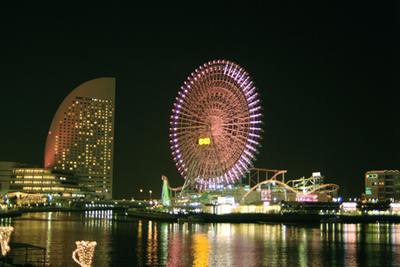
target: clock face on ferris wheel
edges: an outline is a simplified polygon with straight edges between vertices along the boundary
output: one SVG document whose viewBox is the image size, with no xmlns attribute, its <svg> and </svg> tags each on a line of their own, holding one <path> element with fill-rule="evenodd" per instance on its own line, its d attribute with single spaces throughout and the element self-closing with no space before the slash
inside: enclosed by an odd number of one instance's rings
<svg viewBox="0 0 400 267">
<path fill-rule="evenodd" d="M 212 189 L 221 184 L 235 183 L 245 175 L 255 158 L 259 144 L 261 130 L 261 108 L 256 87 L 247 72 L 238 65 L 232 62 L 223 60 L 216 60 L 204 64 L 195 70 L 187 79 L 178 94 L 171 117 L 170 140 L 172 152 L 176 166 L 182 177 L 190 184 L 199 190 Z"/>
</svg>

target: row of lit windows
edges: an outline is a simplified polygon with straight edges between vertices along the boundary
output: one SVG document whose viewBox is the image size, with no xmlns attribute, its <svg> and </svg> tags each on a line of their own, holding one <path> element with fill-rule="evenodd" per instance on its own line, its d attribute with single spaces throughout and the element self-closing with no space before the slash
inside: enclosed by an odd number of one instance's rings
<svg viewBox="0 0 400 267">
<path fill-rule="evenodd" d="M 69 133 L 65 134 L 66 131 L 65 130 L 63 135 L 63 133 L 59 133 L 60 136 L 56 136 L 56 141 L 64 141 L 64 143 L 66 139 L 74 139 L 78 140 L 78 136 L 80 141 L 84 140 L 82 138 L 82 137 L 86 137 L 87 140 L 84 141 L 89 141 L 93 142 L 97 138 L 97 141 L 103 141 L 107 140 L 111 133 L 103 132 L 105 133 L 86 132 L 79 132 L 78 134 L 75 132 L 71 134 Z M 112 131 L 110 130 L 109 130 L 110 132 Z M 113 139 L 112 136 L 111 139 Z M 102 139 L 98 139 L 98 138 L 100 138 Z"/>
<path fill-rule="evenodd" d="M 23 176 L 21 175 L 17 175 L 16 178 L 32 179 L 55 179 L 55 176 L 53 175 L 34 175 L 36 176 L 28 175 Z"/>
<path fill-rule="evenodd" d="M 95 140 L 91 140 L 89 141 L 91 142 L 87 143 L 89 140 L 86 141 L 86 142 L 80 139 L 79 142 L 85 144 L 85 146 L 83 147 L 81 146 L 80 149 L 81 152 L 84 148 L 85 150 L 89 149 L 89 147 L 97 148 L 97 146 L 102 146 L 106 149 L 107 147 L 111 147 L 104 144 L 104 140 L 100 140 L 98 139 L 96 144 L 92 144 L 94 143 L 93 141 Z M 55 147 L 61 147 L 61 145 L 66 145 L 60 142 L 60 145 L 58 145 L 58 142 L 56 142 Z M 67 148 L 66 151 L 69 151 L 70 149 L 71 148 Z M 79 149 L 79 148 L 75 147 L 74 149 L 76 150 Z M 76 143 L 73 145 L 78 146 L 78 144 Z M 66 146 L 62 146 L 64 147 Z M 110 151 L 110 148 L 109 149 Z"/>
<path fill-rule="evenodd" d="M 63 113 L 70 116 L 72 110 L 72 115 L 79 116 L 83 116 L 86 112 L 90 113 L 91 112 L 93 113 L 94 111 L 94 116 L 101 116 L 101 113 L 109 114 L 108 113 L 112 114 L 112 111 L 109 111 L 107 107 L 105 110 L 105 111 L 101 109 L 92 108 L 88 109 L 76 109 L 73 107 L 69 107 L 69 113 L 65 112 Z"/>
<path fill-rule="evenodd" d="M 98 179 L 109 179 L 111 178 L 106 176 L 98 177 L 86 176 L 82 176 L 81 179 L 83 178 L 86 179 L 95 179 L 93 180 Z"/>
<path fill-rule="evenodd" d="M 99 167 L 104 168 L 108 167 L 109 169 L 109 164 L 108 166 L 107 162 L 88 162 L 79 162 L 75 164 L 71 164 L 67 162 L 59 160 L 60 161 L 57 161 L 58 164 L 56 165 L 61 165 L 61 167 L 67 167 L 72 166 L 75 168 L 81 167 L 79 168 L 86 167 L 94 167 L 98 166 Z M 21 178 L 23 177 L 19 177 L 17 178 Z M 89 165 L 90 164 L 92 165 Z"/>
<path fill-rule="evenodd" d="M 84 156 L 88 154 L 90 154 L 90 156 L 93 156 L 94 153 L 96 156 L 100 156 L 102 154 L 109 154 L 112 152 L 107 153 L 106 148 L 110 149 L 110 146 L 105 146 L 104 153 L 102 151 L 101 145 L 97 147 L 97 144 L 96 147 L 86 148 L 81 148 L 79 149 L 76 144 L 75 147 L 65 148 L 65 146 L 62 148 L 57 148 L 57 152 L 60 154 L 65 154 L 65 152 L 71 152 L 66 154 L 74 154 L 78 153 Z"/>
<path fill-rule="evenodd" d="M 100 158 L 105 160 L 106 157 L 111 157 L 111 152 L 108 152 L 108 154 L 105 148 L 104 152 L 100 150 L 102 148 L 99 148 L 94 151 L 92 150 L 94 149 L 88 150 L 76 150 L 78 149 L 72 150 L 71 151 L 68 149 L 60 149 L 60 150 L 59 154 L 62 154 L 62 156 L 60 155 L 58 156 L 65 158 L 66 156 L 66 151 L 67 153 L 68 151 L 67 155 L 71 155 L 75 156 L 72 158 L 79 158 L 84 158 L 92 160 L 93 158 L 96 159 L 96 158 L 99 159 Z M 79 155 L 77 157 L 77 154 L 81 154 Z"/>
<path fill-rule="evenodd" d="M 93 132 L 93 130 L 97 130 L 99 132 L 109 130 L 107 131 L 111 131 L 111 125 L 107 126 L 103 124 L 97 125 L 97 122 L 94 122 L 95 125 L 91 124 L 81 126 L 75 125 L 73 129 L 68 123 L 66 127 L 65 124 L 63 128 L 62 123 L 59 128 L 60 132 L 65 132 L 69 133 L 71 132 L 76 133 L 76 130 L 79 129 L 82 131 L 89 131 L 89 130 Z M 96 129 L 95 127 L 96 125 Z M 63 130 L 65 131 L 62 131 Z"/>
<path fill-rule="evenodd" d="M 74 164 L 69 163 L 69 159 L 64 158 L 62 159 L 57 160 L 57 165 L 61 166 L 61 167 L 65 166 L 64 167 L 70 166 L 77 167 L 87 166 L 85 167 L 99 166 L 101 165 L 102 167 L 109 166 L 111 159 L 105 160 L 107 159 L 97 160 L 88 160 L 86 157 L 86 160 L 81 162 L 78 162 Z"/>
<path fill-rule="evenodd" d="M 63 167 L 70 168 L 68 167 L 79 168 L 87 168 L 100 169 L 98 168 L 110 169 L 110 164 L 105 162 L 103 163 L 96 163 L 90 162 L 74 164 L 74 165 L 66 163 L 63 162 L 65 161 L 58 161 L 56 165 L 59 167 Z"/>
<path fill-rule="evenodd" d="M 41 191 L 39 190 L 46 191 L 53 190 L 60 191 L 64 190 L 65 191 L 79 191 L 79 189 L 77 188 L 60 187 L 23 187 L 23 190 L 32 190 Z"/>
<path fill-rule="evenodd" d="M 13 183 L 18 184 L 60 184 L 60 182 L 54 181 L 37 181 L 26 180 L 22 181 L 16 181 Z"/>
<path fill-rule="evenodd" d="M 78 132 L 79 135 L 86 135 L 95 136 L 100 135 L 104 136 L 105 139 L 107 137 L 107 133 L 100 133 L 100 131 L 97 132 L 99 133 L 94 133 L 93 130 L 90 130 L 90 132 Z M 111 130 L 112 129 L 108 130 L 111 131 Z"/>
<path fill-rule="evenodd" d="M 71 166 L 71 165 L 76 168 L 79 164 L 80 167 L 84 166 L 86 167 L 90 167 L 101 166 L 99 165 L 106 167 L 106 165 L 103 165 L 103 162 L 97 162 L 96 164 L 96 160 L 94 160 L 90 162 L 86 161 L 86 163 L 84 162 L 80 162 L 73 164 L 67 163 L 69 162 L 63 163 L 63 161 L 58 161 L 58 163 L 60 163 L 62 167 Z"/>
<path fill-rule="evenodd" d="M 86 173 L 90 174 L 105 175 L 110 175 L 111 173 L 107 171 L 95 171 L 98 169 L 87 169 L 83 168 L 79 170 L 75 173 L 81 174 L 82 172 L 82 174 Z M 65 170 L 68 168 L 62 167 L 60 167 L 54 166 L 54 169 L 58 169 Z M 71 166 L 69 169 L 69 170 L 73 171 L 74 170 Z"/>
<path fill-rule="evenodd" d="M 76 155 L 78 153 L 85 157 L 86 154 L 90 154 L 92 156 L 95 152 L 95 154 L 98 158 L 99 156 L 104 153 L 100 150 L 102 148 L 100 147 L 95 147 L 97 145 L 94 145 L 93 149 L 85 148 L 80 148 L 80 150 L 77 146 L 77 144 L 74 145 L 77 147 L 71 148 L 71 152 L 67 154 L 72 154 Z M 65 146 L 62 147 L 64 148 L 54 148 L 56 154 L 61 153 L 65 155 L 65 152 L 69 152 L 70 150 L 70 148 L 65 149 Z M 107 154 L 105 151 L 104 154 Z M 110 153 L 111 152 L 107 153 L 110 154 Z"/>
<path fill-rule="evenodd" d="M 51 170 L 47 170 L 33 169 L 17 169 L 12 171 L 14 172 L 12 173 L 51 173 Z"/>
<path fill-rule="evenodd" d="M 91 114 L 77 114 L 65 113 L 64 120 L 67 120 L 72 121 L 81 122 L 85 120 L 88 120 L 88 118 L 93 121 L 94 120 L 104 120 L 111 119 L 112 117 L 112 112 L 108 113 L 109 112 L 105 112 L 106 114 L 95 115 Z"/>
<path fill-rule="evenodd" d="M 82 136 L 79 136 L 79 140 L 78 140 L 78 136 L 76 135 L 71 136 L 71 139 L 69 136 L 69 134 L 67 134 L 68 136 L 63 138 L 60 136 L 61 137 L 56 136 L 56 143 L 61 145 L 62 144 L 66 142 L 72 142 L 73 139 L 80 142 L 84 141 L 92 143 L 92 144 L 96 142 L 99 144 L 101 142 L 107 142 L 109 134 L 105 133 L 103 138 L 103 136 L 99 137 L 101 138 L 100 140 L 98 136 L 97 138 L 97 134 L 92 135 L 83 133 L 83 134 L 80 135 L 84 135 L 88 138 L 84 139 L 86 140 L 82 139 Z M 111 135 L 110 139 L 113 140 L 113 138 Z M 66 141 L 66 139 L 70 139 L 70 140 Z M 110 140 L 109 143 L 111 143 Z"/>
<path fill-rule="evenodd" d="M 74 161 L 62 161 L 65 162 L 61 165 L 64 166 L 64 164 L 69 164 L 74 165 L 75 168 L 77 164 L 78 165 L 83 164 L 81 165 L 87 164 L 88 162 L 88 158 L 86 158 L 86 163 L 84 161 L 80 162 Z M 100 159 L 96 159 L 96 157 L 89 157 L 89 158 L 92 162 L 96 162 L 96 160 L 101 161 L 105 160 L 103 161 L 105 162 L 106 160 L 101 157 Z M 58 163 L 61 163 L 61 161 L 58 161 Z M 80 156 L 77 157 L 80 158 Z M 41 177 L 40 175 L 39 177 Z"/>
<path fill-rule="evenodd" d="M 72 116 L 64 117 L 64 123 L 66 123 L 67 124 L 63 127 L 72 127 L 72 124 L 75 124 L 76 127 L 79 121 L 79 125 L 88 126 L 95 126 L 92 124 L 97 124 L 97 123 L 101 124 L 98 127 L 108 122 L 110 123 L 112 121 L 112 117 L 111 114 L 107 116 L 95 116 L 87 115 L 84 117 L 81 116 L 79 117 Z M 61 125 L 62 121 L 60 121 L 60 126 L 63 126 Z M 68 120 L 68 125 L 67 123 Z"/>
</svg>

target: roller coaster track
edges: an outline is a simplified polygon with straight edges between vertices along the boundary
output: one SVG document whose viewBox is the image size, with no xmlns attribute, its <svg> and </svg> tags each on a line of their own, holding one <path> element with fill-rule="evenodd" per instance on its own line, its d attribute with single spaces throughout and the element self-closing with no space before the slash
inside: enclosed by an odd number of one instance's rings
<svg viewBox="0 0 400 267">
<path fill-rule="evenodd" d="M 280 181 L 275 179 L 279 174 L 285 173 L 288 171 L 280 171 L 277 173 L 272 177 L 268 180 L 260 182 L 254 186 L 240 199 L 239 203 L 243 201 L 247 196 L 259 186 L 261 185 L 272 184 L 278 184 L 292 192 L 298 194 L 303 194 L 303 192 L 299 190 L 294 189 L 288 185 Z M 330 187 L 331 189 L 324 192 L 329 193 L 339 190 L 339 186 L 335 184 L 326 184 L 317 187 L 312 190 L 307 192 L 307 194 L 311 194 L 321 189 Z"/>
</svg>

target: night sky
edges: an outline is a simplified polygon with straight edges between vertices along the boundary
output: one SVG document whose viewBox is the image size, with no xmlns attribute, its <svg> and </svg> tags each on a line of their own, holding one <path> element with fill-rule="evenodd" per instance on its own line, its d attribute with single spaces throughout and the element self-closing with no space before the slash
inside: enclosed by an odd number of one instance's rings
<svg viewBox="0 0 400 267">
<path fill-rule="evenodd" d="M 146 192 L 153 189 L 153 197 L 161 197 L 161 175 L 167 176 L 173 187 L 184 184 L 173 162 L 169 141 L 169 123 L 175 97 L 186 79 L 200 64 L 216 59 L 232 60 L 249 72 L 261 94 L 264 118 L 262 147 L 254 165 L 259 168 L 288 170 L 286 179 L 296 179 L 319 170 L 327 182 L 336 183 L 352 197 L 360 196 L 364 189 L 364 173 L 371 170 L 400 169 L 399 113 L 400 93 L 400 1 L 179 1 L 168 1 L 85 1 L 0 1 L 1 126 L 0 135 L 0 161 L 13 161 L 43 166 L 44 150 L 47 133 L 56 110 L 67 95 L 80 84 L 98 77 L 116 77 L 114 172 L 114 198 L 138 198 L 140 187 Z"/>
</svg>

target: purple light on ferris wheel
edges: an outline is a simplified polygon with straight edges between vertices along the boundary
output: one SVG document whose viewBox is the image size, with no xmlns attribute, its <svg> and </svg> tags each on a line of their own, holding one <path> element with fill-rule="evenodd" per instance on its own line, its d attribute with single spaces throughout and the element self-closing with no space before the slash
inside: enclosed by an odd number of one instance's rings
<svg viewBox="0 0 400 267">
<path fill-rule="evenodd" d="M 246 98 L 247 97 L 252 94 L 256 91 L 256 87 L 252 87 L 250 90 L 245 93 Z"/>
<path fill-rule="evenodd" d="M 237 163 L 235 166 L 238 171 L 240 174 L 241 175 L 243 175 L 243 171 L 241 166 Z"/>
<path fill-rule="evenodd" d="M 254 155 L 247 150 L 244 150 L 244 153 L 252 159 L 254 158 Z"/>
<path fill-rule="evenodd" d="M 224 180 L 227 181 L 225 182 L 229 184 L 230 183 L 226 173 L 224 175 Z"/>
<path fill-rule="evenodd" d="M 253 81 L 251 81 L 245 86 L 247 87 L 243 88 L 243 92 L 246 93 L 249 88 L 253 85 Z"/>
<path fill-rule="evenodd" d="M 247 144 L 246 143 L 245 147 L 254 152 L 258 151 L 253 147 Z"/>
<path fill-rule="evenodd" d="M 260 113 L 256 113 L 258 114 L 254 114 L 250 115 L 250 118 L 257 118 L 263 115 Z"/>
<path fill-rule="evenodd" d="M 249 112 L 252 113 L 253 113 L 261 109 L 261 106 L 259 106 L 249 109 Z"/>
<path fill-rule="evenodd" d="M 252 165 L 251 164 L 250 160 L 245 157 L 246 156 L 242 154 L 241 157 L 248 165 Z"/>
<path fill-rule="evenodd" d="M 234 176 L 233 176 L 231 172 L 228 172 L 228 174 L 232 183 L 235 183 L 235 179 L 236 180 Z"/>
<path fill-rule="evenodd" d="M 250 107 L 250 108 L 258 104 L 259 104 L 260 100 L 258 99 L 250 103 L 249 104 L 248 106 Z"/>
<path fill-rule="evenodd" d="M 258 95 L 258 93 L 254 93 L 253 95 L 248 98 L 247 97 L 247 102 L 250 102 L 254 100 Z"/>
<path fill-rule="evenodd" d="M 232 170 L 236 178 L 238 178 L 238 175 L 235 169 L 236 168 L 232 168 Z"/>
<path fill-rule="evenodd" d="M 241 76 L 237 81 L 240 85 L 245 75 L 245 73 L 244 71 L 241 75 Z"/>
<path fill-rule="evenodd" d="M 249 127 L 250 131 L 261 131 L 261 128 L 259 127 L 250 127 L 250 129 Z"/>
<path fill-rule="evenodd" d="M 249 133 L 249 137 L 250 136 L 254 138 L 260 138 L 260 135 L 251 133 Z"/>
<path fill-rule="evenodd" d="M 257 146 L 258 146 L 259 143 L 256 141 L 252 139 L 247 139 L 248 142 L 253 144 Z"/>
</svg>

